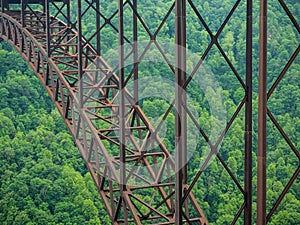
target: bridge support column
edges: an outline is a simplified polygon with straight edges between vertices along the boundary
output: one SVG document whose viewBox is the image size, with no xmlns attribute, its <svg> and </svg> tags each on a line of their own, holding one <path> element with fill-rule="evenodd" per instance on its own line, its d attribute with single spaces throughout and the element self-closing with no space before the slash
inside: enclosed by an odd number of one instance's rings
<svg viewBox="0 0 300 225">
<path fill-rule="evenodd" d="M 46 48 L 48 56 L 49 58 L 51 54 L 50 51 L 51 51 L 50 48 L 51 37 L 50 36 L 50 15 L 49 0 L 46 0 L 45 2 L 45 6 L 46 22 L 45 26 L 46 38 Z"/>
<path fill-rule="evenodd" d="M 99 29 L 101 25 L 100 24 L 100 0 L 95 0 L 96 6 L 95 5 L 96 9 L 95 15 L 96 17 L 96 29 Z M 101 55 L 101 39 L 100 32 L 101 34 L 100 30 L 98 33 L 97 31 L 96 40 L 96 50 L 98 55 Z"/>
<path fill-rule="evenodd" d="M 175 0 L 175 41 L 176 47 L 175 66 L 176 64 L 175 73 L 175 140 L 175 194 L 176 198 L 175 203 L 175 225 L 183 225 L 183 214 L 187 212 L 187 207 L 184 213 L 183 208 L 184 203 L 183 196 L 184 188 L 187 183 L 187 169 L 186 165 L 187 161 L 187 134 L 186 113 L 184 107 L 182 107 L 186 105 L 186 95 L 185 91 L 183 87 L 186 81 L 186 14 L 186 0 Z M 186 214 L 185 217 L 189 217 Z"/>
<path fill-rule="evenodd" d="M 267 0 L 260 0 L 260 33 L 259 60 L 259 73 L 258 108 L 258 156 L 257 187 L 257 225 L 265 225 L 266 223 L 266 167 L 266 151 L 267 145 L 266 141 L 267 135 L 266 127 L 267 105 Z"/>
<path fill-rule="evenodd" d="M 78 68 L 79 86 L 79 102 L 81 109 L 83 105 L 83 83 L 82 79 L 83 73 L 83 64 L 82 66 L 83 60 L 83 49 L 81 41 L 83 37 L 82 32 L 82 17 L 81 0 L 79 0 L 77 2 L 78 6 L 77 10 L 78 22 L 77 28 L 78 30 L 78 47 L 77 45 L 78 53 Z"/>
<path fill-rule="evenodd" d="M 133 10 L 133 41 L 134 53 L 133 57 L 134 61 L 134 69 L 135 67 L 134 76 L 134 99 L 136 104 L 138 104 L 138 76 L 138 64 L 139 66 L 138 59 L 139 55 L 138 54 L 138 19 L 136 13 L 135 14 Z M 137 11 L 137 0 L 133 0 L 133 5 L 136 11 Z"/>
<path fill-rule="evenodd" d="M 8 0 L 1 0 L 1 11 L 4 12 L 6 7 L 7 11 L 9 8 Z"/>
<path fill-rule="evenodd" d="M 25 27 L 25 11 L 27 4 L 27 0 L 21 0 L 21 23 L 22 27 Z"/>
<path fill-rule="evenodd" d="M 246 91 L 247 99 L 245 105 L 245 159 L 244 168 L 245 172 L 244 177 L 245 198 L 244 221 L 244 225 L 252 225 L 252 118 L 252 75 L 252 34 L 252 9 L 253 3 L 252 5 L 252 0 L 247 0 L 247 16 L 246 51 Z"/>
<path fill-rule="evenodd" d="M 125 116 L 126 111 L 125 104 L 125 73 L 124 68 L 125 64 L 124 41 L 124 15 L 123 17 L 124 12 L 123 5 L 124 5 L 123 0 L 118 0 L 118 15 L 119 25 L 118 30 L 119 30 L 118 34 L 119 44 L 119 78 L 120 76 L 119 83 L 119 98 L 120 103 L 119 110 L 119 117 L 120 149 L 120 193 L 121 193 L 120 200 L 122 204 L 124 211 L 124 224 L 128 224 L 127 204 L 125 203 L 130 200 L 126 197 L 127 193 L 126 180 L 126 154 L 125 137 L 126 133 Z"/>
<path fill-rule="evenodd" d="M 44 8 L 46 16 L 45 33 L 46 31 L 46 47 L 47 55 L 50 59 L 51 55 L 51 47 L 50 42 L 51 44 L 50 27 L 50 15 L 49 0 L 46 0 L 44 4 Z M 46 84 L 48 85 L 49 80 L 50 70 L 49 66 L 47 64 Z"/>
</svg>

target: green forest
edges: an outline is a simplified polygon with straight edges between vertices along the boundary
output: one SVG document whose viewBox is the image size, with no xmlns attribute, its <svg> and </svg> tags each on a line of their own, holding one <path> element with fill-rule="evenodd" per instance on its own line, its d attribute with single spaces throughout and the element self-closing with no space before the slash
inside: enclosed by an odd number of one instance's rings
<svg viewBox="0 0 300 225">
<path fill-rule="evenodd" d="M 0 43 L 0 224 L 6 225 L 75 224 L 103 225 L 110 224 L 110 220 L 95 186 L 79 152 L 61 117 L 38 79 L 18 53 L 4 41 Z M 211 225 L 225 225 L 230 224 L 234 216 L 232 212 L 237 212 L 243 200 L 233 181 L 229 182 L 229 176 L 218 160 L 214 159 L 200 178 L 193 191 Z M 268 87 L 270 88 L 300 43 L 300 34 L 285 14 L 278 1 L 269 1 L 268 36 Z M 300 149 L 300 58 L 299 54 L 282 81 L 275 90 L 268 103 L 268 107 L 298 150 Z M 279 132 L 268 118 L 267 189 L 267 208 L 270 209 L 299 165 L 299 161 Z M 205 59 L 205 63 L 219 84 L 218 89 L 224 99 L 222 107 L 226 108 L 226 121 L 230 120 L 245 92 L 215 45 Z M 219 37 L 219 44 L 245 81 L 246 1 L 242 1 Z M 219 151 L 238 180 L 243 184 L 244 116 L 243 109 L 225 137 Z M 258 55 L 259 5 L 256 0 L 253 7 L 253 137 L 253 208 L 255 212 L 257 168 L 257 121 Z M 210 42 L 209 33 L 195 15 L 190 5 L 187 9 L 187 50 L 193 54 L 188 59 L 188 67 L 192 65 L 195 56 L 200 58 Z M 300 178 L 299 176 L 276 211 L 269 224 L 300 225 Z M 216 33 L 235 2 L 219 0 L 212 1 L 194 0 L 195 6 L 209 27 L 212 33 Z M 198 74 L 188 87 L 189 100 L 199 118 L 199 123 L 208 131 L 213 129 L 209 123 L 213 120 L 209 107 L 209 101 L 196 81 L 202 78 Z M 169 0 L 144 0 L 139 2 L 138 9 L 150 30 L 154 33 L 173 1 Z M 142 62 L 139 68 L 139 73 L 142 78 L 158 76 L 174 80 L 173 74 L 168 65 L 158 62 L 151 65 Z M 153 121 L 163 115 L 169 105 L 162 99 L 158 98 L 143 99 L 141 104 L 146 115 Z M 115 32 L 109 25 L 102 30 L 102 53 L 108 56 L 108 62 L 113 62 L 114 53 L 111 49 L 117 48 L 118 40 Z M 198 170 L 202 155 L 206 148 L 205 140 L 200 137 L 196 143 L 190 143 L 196 150 L 192 157 L 193 164 L 188 168 L 191 178 Z M 157 39 L 167 43 L 174 43 L 174 11 L 158 34 Z M 287 4 L 299 24 L 300 20 L 300 0 L 288 0 Z M 95 30 L 93 15 L 88 15 L 84 18 L 83 30 L 87 36 Z M 104 14 L 110 15 L 115 12 L 117 1 L 104 0 L 102 5 Z M 130 37 L 132 17 L 126 5 L 125 14 L 127 24 L 124 35 Z M 174 146 L 174 133 L 166 128 L 164 138 L 167 146 Z M 139 41 L 149 40 L 149 36 L 139 23 Z M 147 55 L 149 61 L 156 57 L 156 49 L 150 49 Z M 174 116 L 171 112 L 167 119 L 167 123 L 174 127 Z M 144 92 L 152 93 L 151 87 L 144 86 Z M 72 5 L 72 15 L 76 15 L 76 5 Z M 117 25 L 117 18 L 111 21 Z M 236 224 L 242 224 L 242 220 L 238 220 Z"/>
</svg>

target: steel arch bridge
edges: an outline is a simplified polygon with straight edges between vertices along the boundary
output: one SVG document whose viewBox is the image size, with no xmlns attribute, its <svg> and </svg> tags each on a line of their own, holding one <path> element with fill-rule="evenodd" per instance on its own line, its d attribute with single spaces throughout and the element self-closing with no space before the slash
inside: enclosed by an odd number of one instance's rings
<svg viewBox="0 0 300 225">
<path fill-rule="evenodd" d="M 76 16 L 72 11 L 69 0 L 1 0 L 0 27 L 0 38 L 6 41 L 18 51 L 37 75 L 52 99 L 72 134 L 100 194 L 113 224 L 209 224 L 193 192 L 209 161 L 214 154 L 228 174 L 235 187 L 241 194 L 242 202 L 239 209 L 233 213 L 232 225 L 242 220 L 245 225 L 253 224 L 252 195 L 252 79 L 252 36 L 252 0 L 235 1 L 226 17 L 216 32 L 212 31 L 203 18 L 193 0 L 174 0 L 166 11 L 154 32 L 147 25 L 138 7 L 139 0 L 112 1 L 116 7 L 113 14 L 107 16 L 102 10 L 103 0 L 77 0 Z M 213 47 L 216 47 L 245 92 L 236 110 L 215 142 L 207 135 L 187 105 L 186 91 L 196 72 Z M 268 213 L 266 209 L 266 129 L 268 116 L 286 141 L 300 162 L 300 152 L 288 137 L 267 106 L 267 101 L 299 54 L 300 44 L 271 87 L 267 91 L 267 1 L 261 0 L 260 6 L 259 95 L 258 141 L 257 224 L 262 225 L 268 222 L 286 194 L 299 175 L 300 171 L 299 165 L 281 194 Z M 155 45 L 174 75 L 174 98 L 158 125 L 153 125 L 139 104 L 139 64 L 150 45 Z M 220 35 L 240 4 L 246 4 L 245 13 L 246 34 L 245 47 L 246 71 L 243 75 L 238 72 L 218 41 Z M 226 159 L 218 152 L 219 146 L 236 119 L 240 114 L 244 119 L 244 180 L 242 184 L 227 165 Z M 210 42 L 190 75 L 185 72 L 187 36 L 186 29 L 187 7 L 188 5 L 209 35 Z M 187 178 L 188 163 L 187 130 L 187 117 L 191 120 L 210 148 L 209 153 L 193 178 Z M 102 56 L 102 29 L 108 26 L 117 33 L 118 49 L 118 65 L 112 68 Z M 172 15 L 175 29 L 174 36 L 174 66 L 159 44 L 158 35 L 163 26 Z M 175 108 L 175 130 L 174 134 L 175 148 L 174 156 L 168 148 L 159 132 L 169 114 Z M 299 34 L 300 32 L 298 21 L 283 0 L 278 1 Z M 95 20 L 93 32 L 88 35 L 83 29 L 84 18 L 91 15 Z M 140 52 L 138 39 L 140 30 L 147 34 L 148 42 Z M 125 8 L 132 13 L 131 29 L 129 38 L 124 14 Z M 126 59 L 133 57 L 133 65 L 129 72 L 126 68 Z M 129 81 L 133 81 L 134 87 L 129 89 Z M 125 49 L 127 43 L 131 48 L 130 53 Z M 112 21 L 117 19 L 117 25 Z"/>
</svg>

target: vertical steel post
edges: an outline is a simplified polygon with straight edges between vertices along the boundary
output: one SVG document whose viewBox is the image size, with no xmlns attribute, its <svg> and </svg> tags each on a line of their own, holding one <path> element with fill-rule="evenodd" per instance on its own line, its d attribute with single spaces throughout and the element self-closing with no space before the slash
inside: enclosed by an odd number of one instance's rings
<svg viewBox="0 0 300 225">
<path fill-rule="evenodd" d="M 46 2 L 44 2 L 47 0 L 45 0 L 45 1 L 41 3 L 41 4 L 43 7 L 43 13 L 46 13 L 46 4 L 45 6 Z"/>
<path fill-rule="evenodd" d="M 126 154 L 125 137 L 126 133 L 125 120 L 125 89 L 124 91 L 125 85 L 125 79 L 124 62 L 125 58 L 124 51 L 124 19 L 123 12 L 124 14 L 123 4 L 123 0 L 118 0 L 118 13 L 119 31 L 118 35 L 119 43 L 119 94 L 120 101 L 119 106 L 119 113 L 120 145 L 120 182 L 121 200 L 123 205 L 124 215 L 124 223 L 128 225 L 127 210 L 125 199 L 126 183 Z"/>
<path fill-rule="evenodd" d="M 71 13 L 70 4 L 70 0 L 66 0 L 65 2 L 66 6 L 67 14 L 66 12 L 67 16 L 67 22 L 68 28 L 72 29 L 73 27 L 73 23 L 71 21 Z M 66 46 L 67 51 L 69 51 L 69 48 L 70 47 Z M 70 40 L 69 35 L 67 38 L 68 42 Z"/>
<path fill-rule="evenodd" d="M 5 10 L 5 5 L 4 7 L 5 1 L 3 0 L 1 0 L 1 11 L 4 12 Z"/>
<path fill-rule="evenodd" d="M 266 150 L 267 146 L 266 141 L 267 135 L 266 126 L 267 104 L 267 0 L 260 0 L 260 37 L 259 44 L 260 42 L 259 51 L 259 73 L 258 106 L 258 161 L 257 190 L 257 225 L 266 225 Z"/>
<path fill-rule="evenodd" d="M 70 0 L 68 0 L 66 1 L 67 7 L 67 19 L 68 19 L 67 23 L 70 28 L 72 26 L 71 19 L 71 13 L 70 4 Z"/>
<path fill-rule="evenodd" d="M 4 9 L 4 0 L 1 0 L 1 11 L 3 14 L 5 10 Z M 2 33 L 4 30 L 4 25 L 2 22 L 0 29 L 0 33 Z M 3 39 L 0 39 L 0 41 L 1 43 Z"/>
<path fill-rule="evenodd" d="M 27 0 L 21 0 L 21 23 L 22 27 L 25 27 L 25 11 L 27 3 Z"/>
<path fill-rule="evenodd" d="M 81 109 L 83 106 L 83 50 L 81 41 L 82 39 L 82 13 L 81 0 L 77 0 L 77 16 L 78 20 L 77 24 L 78 28 L 78 44 L 77 42 L 78 48 L 78 68 L 79 86 L 79 104 Z"/>
<path fill-rule="evenodd" d="M 46 21 L 45 27 L 46 29 L 46 44 L 47 56 L 50 57 L 51 51 L 50 45 L 51 41 L 50 26 L 50 15 L 49 0 L 47 0 L 45 1 L 45 5 Z"/>
<path fill-rule="evenodd" d="M 100 0 L 96 0 L 95 3 L 96 1 L 96 9 L 98 10 L 95 10 L 96 16 L 96 30 L 98 30 L 99 29 L 101 25 L 100 24 Z M 101 33 L 100 29 L 98 33 L 97 31 L 97 38 L 96 36 L 97 41 L 96 45 L 97 55 L 101 55 Z"/>
<path fill-rule="evenodd" d="M 246 33 L 247 31 L 246 38 L 246 90 L 247 100 L 245 106 L 245 153 L 244 176 L 245 198 L 244 223 L 246 225 L 252 225 L 252 8 L 253 4 L 252 0 L 247 0 L 247 28 Z"/>
<path fill-rule="evenodd" d="M 3 13 L 4 12 L 6 7 L 7 10 L 9 10 L 9 5 L 8 0 L 1 0 L 2 5 L 1 3 L 2 7 L 1 5 L 2 8 Z"/>
<path fill-rule="evenodd" d="M 175 0 L 175 35 L 176 53 L 175 61 L 176 59 L 175 82 L 175 106 L 176 110 L 175 121 L 175 173 L 176 171 L 175 180 L 175 194 L 176 198 L 175 211 L 175 225 L 182 225 L 183 213 L 183 188 L 186 183 L 186 168 L 187 148 L 186 137 L 187 139 L 186 131 L 187 133 L 186 124 L 186 114 L 183 105 L 186 105 L 186 94 L 183 89 L 186 79 L 186 73 L 185 71 L 186 65 L 186 1 L 185 0 Z"/>
<path fill-rule="evenodd" d="M 3 0 L 0 0 L 0 2 L 1 6 L 0 4 L 1 9 L 1 13 L 3 13 L 4 12 L 3 7 Z M 0 35 L 2 35 L 3 31 L 3 23 L 1 23 L 0 26 Z M 0 37 L 0 44 L 3 40 L 2 37 L 1 39 Z M 0 21 L 1 19 L 1 14 L 0 16 Z"/>
<path fill-rule="evenodd" d="M 46 49 L 48 58 L 52 57 L 51 56 L 51 42 L 50 25 L 50 13 L 49 0 L 46 0 L 44 4 L 45 4 L 46 22 L 45 26 L 46 34 Z M 49 79 L 50 69 L 48 63 L 47 66 L 46 85 L 50 84 L 49 83 Z"/>
<path fill-rule="evenodd" d="M 122 163 L 121 168 L 121 176 L 120 178 L 123 189 L 126 189 L 125 180 L 126 180 L 125 161 L 125 108 L 125 95 L 124 91 L 125 85 L 124 62 L 124 33 L 123 12 L 123 0 L 118 0 L 119 2 L 119 6 L 118 4 L 119 10 L 119 74 L 120 80 L 119 80 L 120 102 L 119 114 L 120 138 L 120 143 L 121 163 Z"/>
<path fill-rule="evenodd" d="M 134 65 L 133 65 L 135 69 L 134 74 L 134 98 L 137 105 L 138 103 L 138 23 L 137 16 L 134 12 L 134 9 L 133 11 L 133 32 L 134 56 L 133 54 L 134 60 Z M 137 13 L 137 0 L 133 0 L 133 5 Z"/>
</svg>

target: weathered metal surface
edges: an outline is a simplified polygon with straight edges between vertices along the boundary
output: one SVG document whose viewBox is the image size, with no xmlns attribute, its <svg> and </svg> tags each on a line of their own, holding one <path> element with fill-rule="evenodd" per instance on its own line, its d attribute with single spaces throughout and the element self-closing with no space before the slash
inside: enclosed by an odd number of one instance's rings
<svg viewBox="0 0 300 225">
<path fill-rule="evenodd" d="M 160 140 L 149 121 L 138 105 L 134 105 L 134 99 L 126 89 L 120 92 L 124 80 L 114 72 L 89 44 L 86 44 L 83 38 L 79 39 L 80 35 L 56 18 L 48 18 L 47 14 L 36 12 L 25 11 L 22 25 L 21 11 L 9 11 L 0 14 L 1 36 L 19 51 L 37 75 L 53 100 L 75 140 L 107 208 L 109 214 L 114 224 L 134 223 L 139 224 L 175 224 L 174 204 L 175 182 L 171 180 L 161 180 L 162 173 L 170 173 L 174 168 L 174 162 L 166 148 Z M 160 167 L 154 169 L 149 166 L 142 173 L 138 171 L 139 164 L 149 165 L 149 160 L 154 160 L 160 157 L 163 162 Z M 199 224 L 208 224 L 202 212 L 198 211 L 200 217 L 183 219 L 183 221 L 193 221 Z M 131 132 L 135 130 L 147 134 L 142 142 L 136 140 L 135 136 Z M 141 205 L 147 206 L 147 212 L 143 214 L 140 210 Z M 154 142 L 160 149 L 147 149 Z M 153 201 L 149 203 L 143 197 L 152 196 Z M 118 101 L 118 96 L 123 96 L 123 106 Z M 136 117 L 140 119 L 138 127 L 133 121 Z M 113 145 L 120 149 L 120 151 L 112 152 Z M 126 163 L 138 165 L 135 167 L 127 167 Z M 194 202 L 196 212 L 201 208 Z M 104 141 L 109 142 L 109 149 L 105 146 Z M 49 29 L 45 29 L 44 24 L 50 24 Z M 96 123 L 100 121 L 106 125 L 100 126 Z M 124 119 L 121 124 L 119 118 Z M 77 56 L 81 51 L 81 57 Z M 105 109 L 105 115 L 101 114 Z M 145 173 L 149 173 L 145 179 Z M 133 117 L 134 113 L 139 116 Z"/>
<path fill-rule="evenodd" d="M 217 32 L 213 32 L 205 21 L 192 0 L 175 0 L 154 32 L 146 24 L 138 8 L 138 0 L 128 1 L 118 0 L 118 5 L 113 15 L 104 15 L 101 10 L 101 1 L 77 0 L 77 21 L 71 21 L 70 0 L 53 1 L 29 0 L 1 0 L 0 27 L 0 37 L 16 48 L 35 72 L 53 100 L 73 136 L 107 209 L 113 224 L 209 224 L 193 194 L 194 189 L 211 158 L 215 155 L 242 196 L 243 202 L 237 212 L 233 212 L 232 225 L 243 217 L 244 224 L 252 225 L 252 75 L 252 0 L 247 0 L 246 37 L 246 69 L 245 80 L 238 72 L 222 48 L 218 41 L 225 27 L 242 1 L 236 1 Z M 186 104 L 186 92 L 197 71 L 214 47 L 217 48 L 244 90 L 244 95 L 235 111 L 215 143 L 206 134 Z M 266 88 L 267 4 L 262 0 L 261 5 L 259 108 L 258 179 L 257 224 L 263 225 L 267 223 L 300 173 L 300 165 L 296 170 L 269 213 L 266 212 L 266 117 L 268 116 L 300 161 L 300 154 L 273 115 L 267 107 L 267 101 L 286 73 L 288 69 L 299 54 L 300 45 L 296 50 L 268 92 Z M 139 65 L 151 45 L 155 46 L 175 76 L 175 97 L 156 128 L 152 125 L 139 104 Z M 243 109 L 245 109 L 244 170 L 244 186 L 240 183 L 228 166 L 218 149 L 222 141 Z M 185 73 L 186 61 L 186 8 L 187 4 L 210 36 L 210 42 L 190 75 Z M 186 125 L 188 117 L 208 144 L 210 152 L 193 178 L 187 177 L 187 132 Z M 118 34 L 117 39 L 119 46 L 118 58 L 119 62 L 117 68 L 111 68 L 101 56 L 103 30 L 104 26 L 109 26 Z M 175 10 L 175 66 L 173 67 L 168 57 L 160 47 L 157 37 L 163 26 Z M 176 149 L 174 160 L 158 133 L 163 123 L 175 106 L 176 111 L 174 137 Z M 83 33 L 82 22 L 88 12 L 95 15 L 95 32 L 88 37 Z M 125 35 L 124 6 L 132 12 L 132 42 Z M 300 34 L 299 24 L 283 0 L 278 1 Z M 141 52 L 138 41 L 140 30 L 145 30 L 149 42 Z M 126 58 L 133 57 L 133 67 L 128 75 L 124 69 Z M 41 4 L 44 12 L 38 12 L 32 9 L 31 4 Z M 127 86 L 130 79 L 134 80 L 133 94 L 129 92 Z M 130 54 L 126 56 L 124 46 L 127 42 L 132 48 Z M 11 4 L 21 6 L 19 11 L 9 10 Z M 113 18 L 118 18 L 118 26 L 112 24 Z M 151 162 L 162 162 L 153 166 Z"/>
</svg>

